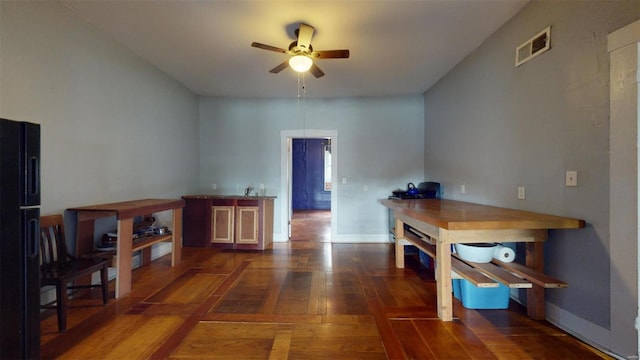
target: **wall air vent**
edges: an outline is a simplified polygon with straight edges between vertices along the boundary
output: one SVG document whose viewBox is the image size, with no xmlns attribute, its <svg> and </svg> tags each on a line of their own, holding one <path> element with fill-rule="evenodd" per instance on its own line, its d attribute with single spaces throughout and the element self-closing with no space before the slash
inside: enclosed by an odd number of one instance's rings
<svg viewBox="0 0 640 360">
<path fill-rule="evenodd" d="M 550 34 L 551 28 L 550 26 L 545 29 L 539 33 L 516 48 L 515 67 L 518 67 L 526 62 L 550 49 Z"/>
</svg>

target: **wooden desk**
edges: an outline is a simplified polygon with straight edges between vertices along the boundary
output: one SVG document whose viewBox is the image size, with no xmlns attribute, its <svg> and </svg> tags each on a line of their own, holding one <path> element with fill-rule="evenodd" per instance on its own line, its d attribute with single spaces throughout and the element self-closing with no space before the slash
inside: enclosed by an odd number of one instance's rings
<svg viewBox="0 0 640 360">
<path fill-rule="evenodd" d="M 93 252 L 94 230 L 94 223 L 95 219 L 112 216 L 116 216 L 118 237 L 116 251 L 116 267 L 117 271 L 115 291 L 115 297 L 119 298 L 131 292 L 131 285 L 132 255 L 133 251 L 147 248 L 155 243 L 170 240 L 172 244 L 172 258 L 171 263 L 173 267 L 181 261 L 182 216 L 182 209 L 186 203 L 181 199 L 145 199 L 139 200 L 72 208 L 68 210 L 77 212 L 76 252 L 77 256 L 88 253 Z M 172 220 L 173 224 L 171 234 L 155 236 L 134 245 L 133 238 L 133 223 L 134 217 L 167 210 L 173 210 Z"/>
<path fill-rule="evenodd" d="M 404 227 L 405 223 L 431 237 L 436 243 L 437 268 L 436 272 L 438 316 L 445 321 L 452 321 L 451 243 L 507 242 L 526 242 L 526 265 L 542 273 L 544 267 L 543 248 L 547 235 L 547 229 L 564 229 L 583 228 L 585 224 L 584 220 L 549 215 L 443 199 L 421 199 L 419 200 L 380 200 L 382 204 L 392 210 L 396 219 L 396 267 L 404 268 Z M 529 317 L 540 320 L 545 318 L 545 307 L 544 288 L 534 284 L 531 289 L 527 289 L 527 310 Z"/>
</svg>

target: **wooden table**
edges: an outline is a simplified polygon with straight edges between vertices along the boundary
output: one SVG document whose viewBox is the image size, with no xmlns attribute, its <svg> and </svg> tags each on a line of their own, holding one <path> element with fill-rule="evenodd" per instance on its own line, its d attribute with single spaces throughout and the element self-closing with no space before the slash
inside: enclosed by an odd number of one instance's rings
<svg viewBox="0 0 640 360">
<path fill-rule="evenodd" d="M 77 213 L 76 256 L 89 253 L 94 251 L 94 221 L 99 218 L 115 216 L 117 220 L 117 228 L 116 267 L 117 271 L 115 291 L 115 297 L 119 298 L 131 292 L 131 285 L 132 255 L 134 250 L 145 249 L 156 243 L 170 240 L 172 244 L 172 254 L 171 265 L 175 266 L 181 261 L 182 216 L 182 209 L 186 203 L 181 199 L 144 199 L 131 201 L 80 207 L 67 209 Z M 173 223 L 171 234 L 152 236 L 134 244 L 133 237 L 133 222 L 135 217 L 168 210 L 173 210 L 172 219 Z"/>
<path fill-rule="evenodd" d="M 542 273 L 544 267 L 543 248 L 548 229 L 566 229 L 583 228 L 585 224 L 584 220 L 556 216 L 443 199 L 397 200 L 384 200 L 379 201 L 392 210 L 396 219 L 396 267 L 404 268 L 404 224 L 407 224 L 434 239 L 436 244 L 437 269 L 436 271 L 438 316 L 445 321 L 452 321 L 451 243 L 462 243 L 526 242 L 526 266 Z M 534 284 L 531 289 L 527 289 L 527 311 L 530 318 L 537 319 L 545 319 L 545 307 L 544 288 Z"/>
</svg>

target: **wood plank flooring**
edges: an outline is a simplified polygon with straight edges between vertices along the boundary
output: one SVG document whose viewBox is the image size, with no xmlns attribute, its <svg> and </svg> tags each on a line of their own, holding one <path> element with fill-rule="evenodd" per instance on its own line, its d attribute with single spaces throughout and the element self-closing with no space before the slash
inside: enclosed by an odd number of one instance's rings
<svg viewBox="0 0 640 360">
<path fill-rule="evenodd" d="M 68 331 L 57 333 L 55 313 L 44 312 L 42 323 L 42 358 L 79 359 L 437 359 L 610 359 L 547 322 L 528 319 L 520 305 L 512 304 L 509 310 L 468 310 L 454 299 L 454 322 L 441 322 L 436 315 L 436 292 L 433 272 L 421 265 L 416 256 L 407 256 L 407 269 L 395 269 L 392 244 L 335 244 L 318 241 L 292 241 L 274 244 L 272 249 L 261 251 L 242 251 L 184 248 L 181 265 L 170 267 L 170 255 L 132 272 L 132 293 L 103 307 L 98 291 L 72 301 L 68 317 Z"/>
<path fill-rule="evenodd" d="M 302 241 L 325 242 L 331 242 L 331 211 L 321 210 L 294 210 L 292 216 L 292 228 L 291 241 Z"/>
</svg>

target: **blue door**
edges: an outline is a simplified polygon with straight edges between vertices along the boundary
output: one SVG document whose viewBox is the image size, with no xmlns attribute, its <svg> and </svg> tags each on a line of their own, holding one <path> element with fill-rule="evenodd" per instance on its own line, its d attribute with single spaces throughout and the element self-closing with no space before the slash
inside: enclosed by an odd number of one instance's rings
<svg viewBox="0 0 640 360">
<path fill-rule="evenodd" d="M 293 210 L 331 210 L 331 192 L 325 189 L 325 149 L 329 143 L 329 139 L 293 139 L 292 148 L 292 206 Z"/>
</svg>

